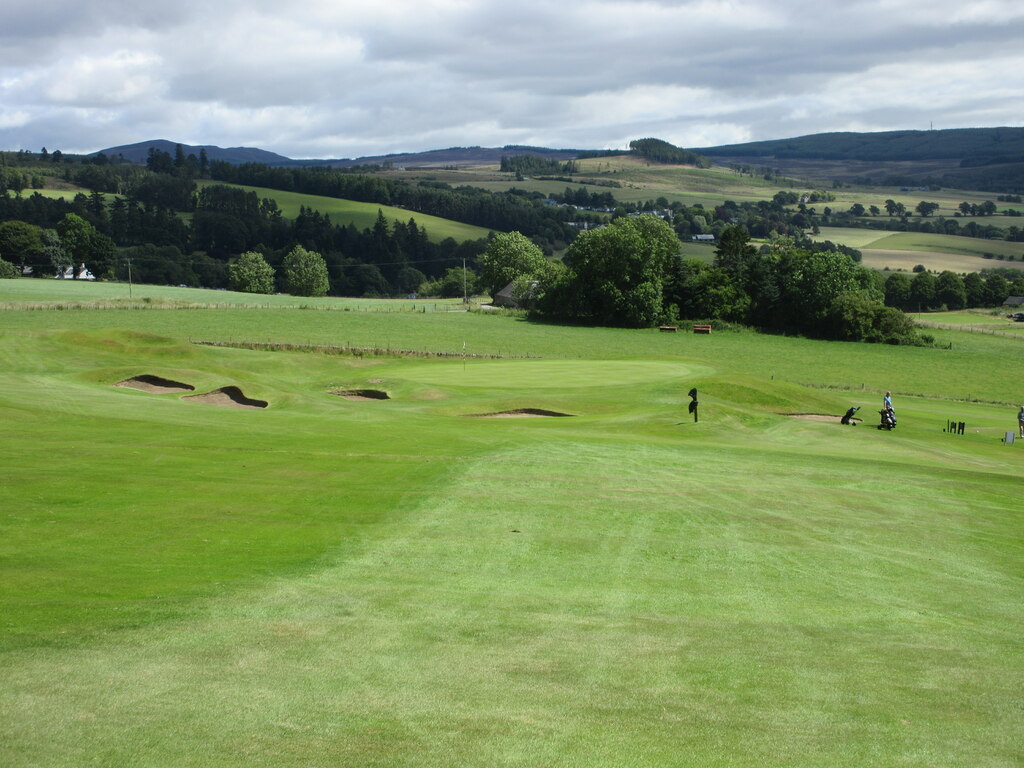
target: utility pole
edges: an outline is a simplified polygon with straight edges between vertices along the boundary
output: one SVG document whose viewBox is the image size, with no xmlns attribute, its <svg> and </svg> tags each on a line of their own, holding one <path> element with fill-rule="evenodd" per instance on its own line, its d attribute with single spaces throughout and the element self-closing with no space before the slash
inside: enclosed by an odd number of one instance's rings
<svg viewBox="0 0 1024 768">
<path fill-rule="evenodd" d="M 463 303 L 468 304 L 467 286 L 466 263 L 465 257 L 463 259 L 463 284 L 464 292 Z"/>
<path fill-rule="evenodd" d="M 132 281 L 131 260 L 130 256 L 127 257 L 128 269 L 129 291 L 129 296 L 132 300 Z"/>
</svg>

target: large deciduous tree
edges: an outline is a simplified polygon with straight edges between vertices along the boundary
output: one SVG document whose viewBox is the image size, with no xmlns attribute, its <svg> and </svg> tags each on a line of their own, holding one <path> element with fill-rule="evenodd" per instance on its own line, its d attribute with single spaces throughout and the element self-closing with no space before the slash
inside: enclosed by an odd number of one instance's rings
<svg viewBox="0 0 1024 768">
<path fill-rule="evenodd" d="M 308 251 L 300 246 L 295 246 L 285 258 L 283 263 L 284 285 L 286 292 L 296 296 L 304 296 L 315 297 L 326 295 L 329 288 L 329 277 L 325 261 L 321 255 L 314 251 Z"/>
<path fill-rule="evenodd" d="M 640 327 L 652 325 L 663 312 L 663 291 L 665 276 L 679 249 L 679 241 L 671 227 L 659 218 L 646 216 L 615 219 L 608 227 L 582 233 L 571 245 L 564 258 L 567 270 L 557 290 L 546 293 L 544 300 L 549 311 L 579 320 L 609 325 Z M 558 302 L 559 306 L 552 307 L 552 302 Z"/>
<path fill-rule="evenodd" d="M 911 282 L 911 293 L 910 298 L 911 306 L 918 311 L 924 311 L 934 307 L 936 300 L 936 279 L 934 275 L 926 271 L 915 273 L 915 275 Z"/>
<path fill-rule="evenodd" d="M 110 267 L 115 251 L 115 245 L 108 236 L 100 232 L 90 223 L 76 214 L 68 213 L 56 226 L 65 255 L 75 263 L 85 263 L 95 275 L 101 275 Z"/>
<path fill-rule="evenodd" d="M 44 256 L 41 229 L 37 226 L 18 220 L 11 220 L 0 223 L 0 254 L 9 261 L 23 266 L 37 264 Z"/>
<path fill-rule="evenodd" d="M 885 287 L 885 305 L 901 309 L 908 309 L 911 305 L 911 278 L 906 273 L 900 272 L 893 272 L 886 278 Z"/>
<path fill-rule="evenodd" d="M 954 272 L 947 270 L 940 273 L 936 281 L 936 299 L 939 304 L 944 305 L 950 310 L 957 310 L 965 308 L 967 304 L 967 296 L 963 279 Z"/>
<path fill-rule="evenodd" d="M 478 258 L 480 285 L 494 298 L 498 292 L 514 281 L 522 279 L 528 279 L 538 275 L 544 267 L 546 260 L 541 249 L 518 231 L 495 235 L 488 244 L 485 251 Z"/>
<path fill-rule="evenodd" d="M 275 272 L 260 253 L 251 251 L 240 255 L 236 261 L 229 265 L 230 288 L 235 291 L 252 293 L 269 294 L 274 292 L 274 286 Z"/>
</svg>

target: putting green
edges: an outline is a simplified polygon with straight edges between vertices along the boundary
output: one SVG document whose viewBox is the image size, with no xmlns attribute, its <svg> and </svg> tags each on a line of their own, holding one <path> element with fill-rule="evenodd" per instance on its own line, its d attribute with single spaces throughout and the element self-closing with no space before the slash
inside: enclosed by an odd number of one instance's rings
<svg viewBox="0 0 1024 768">
<path fill-rule="evenodd" d="M 578 388 L 648 384 L 658 381 L 685 378 L 691 380 L 709 375 L 715 371 L 710 367 L 697 364 L 668 361 L 590 361 L 568 360 L 469 360 L 422 367 L 406 372 L 408 379 L 424 384 L 469 387 L 506 388 Z"/>
</svg>

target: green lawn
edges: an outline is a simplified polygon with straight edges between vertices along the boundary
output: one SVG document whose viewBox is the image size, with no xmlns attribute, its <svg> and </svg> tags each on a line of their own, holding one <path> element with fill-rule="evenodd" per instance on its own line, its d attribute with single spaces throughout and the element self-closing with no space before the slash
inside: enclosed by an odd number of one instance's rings
<svg viewBox="0 0 1024 768">
<path fill-rule="evenodd" d="M 540 325 L 486 312 L 384 311 L 382 305 L 333 299 L 315 310 L 281 296 L 272 307 L 225 292 L 135 287 L 141 294 L 120 305 L 126 285 L 0 280 L 0 719 L 0 762 L 5 766 L 538 766 L 920 766 L 1015 766 L 1022 761 L 1024 538 L 1019 500 L 1024 445 L 1003 445 L 1024 389 L 1008 360 L 1020 356 L 1019 339 L 935 329 L 941 348 L 906 349 L 715 331 L 710 336 Z M 142 373 L 189 383 L 198 394 L 231 384 L 270 403 L 263 411 L 225 408 L 112 385 Z M 196 339 L 363 346 L 455 355 L 447 358 L 258 351 L 193 345 Z M 883 390 L 892 389 L 901 423 L 891 434 L 871 428 Z M 569 418 L 465 418 L 523 407 L 558 411 Z M 380 388 L 390 400 L 357 403 L 331 393 L 348 388 Z M 836 423 L 848 405 L 861 405 L 859 428 Z M 700 391 L 700 422 L 685 412 L 692 386 Z M 964 436 L 942 432 L 950 417 L 968 423 Z M 786 413 L 829 414 L 830 422 L 787 417 Z"/>
</svg>

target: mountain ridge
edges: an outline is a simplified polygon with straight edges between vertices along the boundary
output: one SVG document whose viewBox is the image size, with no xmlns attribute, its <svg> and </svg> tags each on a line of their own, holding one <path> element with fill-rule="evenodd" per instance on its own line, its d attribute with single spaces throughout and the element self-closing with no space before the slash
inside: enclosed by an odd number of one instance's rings
<svg viewBox="0 0 1024 768">
<path fill-rule="evenodd" d="M 1024 159 L 1024 127 L 998 127 L 870 132 L 828 132 L 788 138 L 704 147 L 689 147 L 690 151 L 713 157 L 727 157 L 869 161 L 958 160 L 967 165 L 979 165 Z M 460 146 L 416 152 L 400 152 L 354 158 L 316 159 L 295 159 L 255 147 L 224 148 L 214 145 L 181 145 L 184 151 L 196 155 L 205 150 L 209 159 L 238 163 L 261 162 L 271 165 L 285 165 L 351 167 L 361 165 L 395 165 L 414 164 L 418 166 L 455 165 L 498 163 L 503 156 L 531 154 L 562 161 L 576 158 L 592 150 L 513 145 L 500 147 Z M 150 148 L 174 154 L 179 144 L 162 138 L 106 148 L 95 153 L 121 157 L 132 162 L 145 163 Z"/>
<path fill-rule="evenodd" d="M 948 186 L 1019 193 L 1024 189 L 1024 127 L 1000 127 L 870 132 L 833 132 L 780 139 L 689 149 L 719 165 L 746 169 L 769 168 L 774 174 L 820 182 L 876 183 Z M 497 165 L 502 157 L 528 154 L 562 162 L 586 155 L 626 153 L 630 150 L 583 150 L 514 145 L 499 147 L 472 146 L 340 159 L 295 159 L 257 148 L 245 147 L 224 148 L 181 144 L 186 154 L 198 154 L 205 149 L 208 160 L 221 160 L 237 165 L 252 162 L 281 167 L 321 167 L 348 168 L 370 166 L 415 170 Z M 120 156 L 131 162 L 145 163 L 150 147 L 174 155 L 179 145 L 161 138 L 102 150 L 107 156 Z"/>
</svg>

